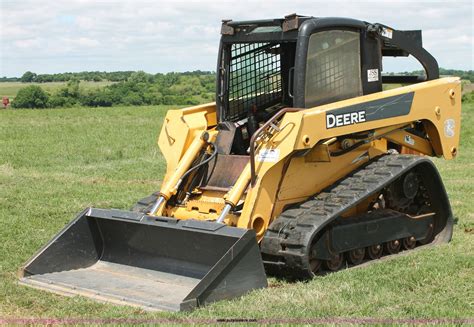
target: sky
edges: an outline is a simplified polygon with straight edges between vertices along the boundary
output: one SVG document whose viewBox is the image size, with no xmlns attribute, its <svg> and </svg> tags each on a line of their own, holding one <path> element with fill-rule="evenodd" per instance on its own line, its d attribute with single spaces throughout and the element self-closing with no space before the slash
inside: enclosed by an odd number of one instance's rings
<svg viewBox="0 0 474 327">
<path fill-rule="evenodd" d="M 374 23 L 379 22 L 397 29 L 421 29 L 423 33 L 423 45 L 438 61 L 440 67 L 467 70 L 473 70 L 473 1 L 401 1 L 316 1 L 284 0 L 249 1 L 205 0 L 199 1 L 163 0 L 148 1 L 66 0 L 1 0 L 0 25 L 0 76 L 17 77 L 29 70 L 38 73 L 53 73 L 87 71 L 110 71 L 141 70 L 151 73 L 176 71 L 215 70 L 222 19 L 244 20 L 274 18 L 279 18 L 292 13 L 320 17 L 350 17 Z M 398 58 L 384 61 L 384 71 L 391 72 L 416 70 L 422 67 L 412 58 Z"/>
</svg>

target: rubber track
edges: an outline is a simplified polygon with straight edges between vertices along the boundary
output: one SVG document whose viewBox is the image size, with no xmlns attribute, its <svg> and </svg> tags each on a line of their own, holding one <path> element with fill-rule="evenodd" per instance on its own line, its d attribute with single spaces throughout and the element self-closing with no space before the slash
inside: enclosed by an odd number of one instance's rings
<svg viewBox="0 0 474 327">
<path fill-rule="evenodd" d="M 315 236 L 345 211 L 353 207 L 371 195 L 381 190 L 413 167 L 429 160 L 420 156 L 406 155 L 386 155 L 371 162 L 351 175 L 340 181 L 331 189 L 322 192 L 305 202 L 285 211 L 271 223 L 261 243 L 261 248 L 266 268 L 273 273 L 282 273 L 299 278 L 308 278 L 312 277 L 308 263 L 309 248 Z"/>
</svg>

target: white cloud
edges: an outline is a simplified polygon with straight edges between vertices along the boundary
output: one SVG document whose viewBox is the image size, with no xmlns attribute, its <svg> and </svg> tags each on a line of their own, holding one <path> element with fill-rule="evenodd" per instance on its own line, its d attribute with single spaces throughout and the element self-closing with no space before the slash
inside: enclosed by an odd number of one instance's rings
<svg viewBox="0 0 474 327">
<path fill-rule="evenodd" d="M 72 42 L 76 42 L 78 46 L 91 47 L 95 47 L 99 45 L 100 43 L 100 42 L 94 39 L 89 38 L 85 37 L 79 37 L 81 38 L 71 40 Z"/>
<path fill-rule="evenodd" d="M 95 20 L 90 17 L 81 16 L 77 16 L 76 18 L 75 16 L 74 23 L 81 29 L 86 30 L 90 30 L 94 29 L 97 25 L 96 20 Z"/>
<path fill-rule="evenodd" d="M 18 76 L 28 69 L 40 73 L 89 70 L 131 70 L 142 69 L 149 72 L 162 72 L 180 70 L 214 70 L 217 54 L 221 19 L 245 20 L 280 17 L 293 12 L 321 17 L 328 16 L 352 17 L 371 22 L 380 22 L 398 29 L 423 29 L 423 45 L 436 57 L 441 66 L 450 68 L 473 69 L 472 51 L 473 43 L 472 1 L 372 1 L 334 1 L 330 2 L 294 0 L 290 1 L 231 1 L 227 0 L 179 1 L 166 0 L 160 1 L 143 0 L 129 1 L 107 0 L 25 0 L 21 1 L 1 0 L 0 34 L 2 47 L 0 55 L 0 75 Z M 385 66 L 392 70 L 406 70 L 397 60 Z M 412 61 L 408 61 L 407 70 L 418 68 Z"/>
<path fill-rule="evenodd" d="M 39 39 L 21 39 L 14 42 L 14 45 L 19 48 L 29 50 L 33 50 L 36 48 L 40 47 L 41 43 Z"/>
</svg>

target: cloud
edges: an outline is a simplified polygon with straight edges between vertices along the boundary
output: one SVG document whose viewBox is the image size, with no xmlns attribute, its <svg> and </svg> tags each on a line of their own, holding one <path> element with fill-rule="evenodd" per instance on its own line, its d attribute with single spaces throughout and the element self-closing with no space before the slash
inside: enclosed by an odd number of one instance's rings
<svg viewBox="0 0 474 327">
<path fill-rule="evenodd" d="M 71 39 L 70 42 L 75 43 L 79 46 L 82 47 L 97 47 L 100 43 L 100 42 L 94 39 L 89 38 L 85 37 L 81 37 L 77 39 Z"/>
<path fill-rule="evenodd" d="M 295 0 L 291 1 L 230 1 L 226 0 L 178 1 L 167 0 L 159 1 L 143 0 L 129 1 L 107 0 L 26 0 L 20 1 L 2 0 L 0 21 L 1 55 L 0 75 L 18 76 L 27 70 L 43 73 L 90 70 L 133 70 L 140 69 L 150 72 L 178 71 L 200 69 L 214 71 L 218 48 L 221 19 L 247 20 L 280 17 L 293 12 L 321 17 L 328 16 L 352 17 L 371 22 L 380 22 L 398 29 L 423 29 L 423 45 L 436 57 L 441 66 L 449 68 L 472 69 L 473 27 L 471 1 L 415 1 L 370 2 L 366 1 L 328 2 Z M 407 67 L 397 60 L 384 65 L 388 70 L 409 70 L 419 68 L 414 61 L 406 61 Z"/>
<path fill-rule="evenodd" d="M 41 43 L 39 39 L 22 39 L 15 41 L 14 44 L 17 47 L 21 49 L 29 50 L 33 50 L 40 47 Z"/>
</svg>

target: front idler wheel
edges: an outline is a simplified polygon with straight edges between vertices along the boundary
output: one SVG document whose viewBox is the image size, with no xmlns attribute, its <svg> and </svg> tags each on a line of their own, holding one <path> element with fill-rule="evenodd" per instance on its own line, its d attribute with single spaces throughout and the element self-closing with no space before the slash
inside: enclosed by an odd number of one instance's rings
<svg viewBox="0 0 474 327">
<path fill-rule="evenodd" d="M 316 275 L 317 274 L 320 272 L 322 264 L 322 261 L 316 258 L 316 253 L 315 246 L 312 247 L 310 254 L 309 263 L 311 272 Z"/>
<path fill-rule="evenodd" d="M 392 241 L 387 242 L 384 244 L 385 252 L 388 254 L 398 254 L 401 248 L 401 244 L 399 240 L 394 240 Z"/>
<path fill-rule="evenodd" d="M 420 244 L 425 245 L 430 243 L 433 242 L 434 238 L 434 225 L 435 224 L 431 223 L 428 228 L 427 235 L 426 233 L 427 237 L 419 241 Z"/>
<path fill-rule="evenodd" d="M 347 252 L 346 257 L 348 262 L 353 265 L 357 265 L 361 263 L 364 259 L 365 255 L 365 248 L 358 248 L 360 249 L 355 249 Z"/>
</svg>

